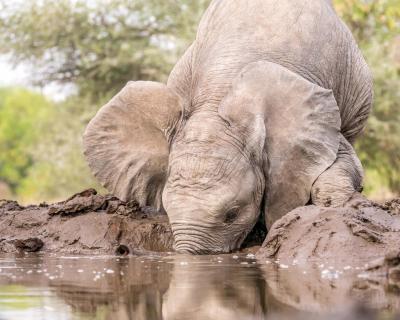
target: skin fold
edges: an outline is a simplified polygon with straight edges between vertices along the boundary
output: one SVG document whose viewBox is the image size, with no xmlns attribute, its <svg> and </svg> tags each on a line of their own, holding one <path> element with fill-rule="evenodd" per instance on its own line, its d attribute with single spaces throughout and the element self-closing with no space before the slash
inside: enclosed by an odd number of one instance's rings
<svg viewBox="0 0 400 320">
<path fill-rule="evenodd" d="M 84 151 L 90 166 L 98 179 L 115 195 L 126 201 L 134 200 L 143 206 L 152 206 L 167 213 L 174 233 L 176 250 L 196 254 L 228 252 L 239 247 L 263 211 L 268 228 L 278 219 L 295 208 L 311 202 L 323 206 L 341 206 L 362 188 L 362 167 L 352 146 L 364 126 L 371 108 L 373 98 L 370 72 L 350 32 L 337 16 L 329 0 L 214 0 L 202 18 L 196 39 L 173 69 L 166 85 L 152 82 L 131 82 L 97 114 L 88 126 L 84 136 Z"/>
</svg>

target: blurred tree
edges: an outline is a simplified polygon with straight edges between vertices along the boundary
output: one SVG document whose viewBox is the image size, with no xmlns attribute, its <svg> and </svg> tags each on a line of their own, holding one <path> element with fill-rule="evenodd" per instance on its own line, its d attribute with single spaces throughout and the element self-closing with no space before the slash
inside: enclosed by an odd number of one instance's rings
<svg viewBox="0 0 400 320">
<path fill-rule="evenodd" d="M 41 141 L 35 147 L 35 151 L 32 155 L 33 164 L 29 167 L 26 178 L 21 180 L 17 189 L 20 201 L 27 203 L 38 201 L 48 201 L 63 200 L 70 195 L 82 191 L 82 188 L 86 188 L 93 187 L 100 191 L 104 191 L 91 174 L 86 162 L 83 158 L 81 145 L 82 133 L 88 122 L 93 115 L 94 108 L 89 100 L 79 97 L 72 97 L 66 101 L 57 104 L 55 110 L 43 125 Z M 87 107 L 82 110 L 82 105 Z"/>
<path fill-rule="evenodd" d="M 44 131 L 43 125 L 51 115 L 52 111 L 52 104 L 46 99 L 42 95 L 30 92 L 24 89 L 3 89 L 0 93 L 0 181 L 6 184 L 10 187 L 11 191 L 15 193 L 21 181 L 27 177 L 29 168 L 33 165 L 33 154 L 35 147 L 41 140 L 41 136 Z"/>
<path fill-rule="evenodd" d="M 95 99 L 103 97 L 108 93 L 116 93 L 127 81 L 136 79 L 149 80 L 164 80 L 179 53 L 192 37 L 198 20 L 207 1 L 201 0 L 137 0 L 133 1 L 127 0 L 88 1 L 84 0 L 44 0 L 40 1 L 32 0 L 12 2 L 0 0 L 0 53 L 11 53 L 14 63 L 28 63 L 34 67 L 35 73 L 32 80 L 37 84 L 44 85 L 51 82 L 66 83 L 73 83 L 78 86 L 81 95 L 88 93 Z"/>
<path fill-rule="evenodd" d="M 335 6 L 339 14 L 349 27 L 355 37 L 362 46 L 366 45 L 365 42 L 369 43 L 373 40 L 391 40 L 394 36 L 399 34 L 400 23 L 399 19 L 400 15 L 400 0 L 334 0 Z"/>
</svg>

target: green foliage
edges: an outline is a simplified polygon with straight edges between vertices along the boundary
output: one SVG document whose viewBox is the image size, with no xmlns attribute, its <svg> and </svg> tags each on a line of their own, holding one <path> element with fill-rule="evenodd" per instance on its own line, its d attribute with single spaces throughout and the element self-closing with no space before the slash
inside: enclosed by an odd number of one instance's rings
<svg viewBox="0 0 400 320">
<path fill-rule="evenodd" d="M 335 6 L 338 12 L 351 30 L 358 42 L 364 45 L 364 42 L 369 42 L 372 40 L 390 40 L 397 33 L 398 35 L 400 24 L 400 0 L 334 0 Z"/>
<path fill-rule="evenodd" d="M 52 105 L 42 95 L 30 92 L 24 89 L 9 89 L 0 91 L 0 180 L 8 184 L 11 190 L 15 192 L 21 180 L 25 179 L 29 169 L 32 165 L 33 161 L 33 152 L 36 145 L 40 143 L 41 134 L 43 129 L 43 125 L 51 115 L 52 111 Z"/>
<path fill-rule="evenodd" d="M 63 200 L 72 194 L 79 192 L 84 188 L 93 187 L 100 191 L 102 190 L 91 174 L 82 154 L 82 134 L 89 120 L 93 117 L 97 107 L 93 106 L 89 100 L 78 97 L 72 97 L 65 102 L 58 103 L 51 117 L 48 117 L 45 127 L 42 131 L 41 143 L 37 145 L 33 154 L 33 164 L 29 167 L 27 178 L 20 181 L 18 190 L 19 199 L 26 203 L 37 201 L 46 201 Z"/>
<path fill-rule="evenodd" d="M 89 101 L 79 97 L 72 97 L 65 102 L 56 104 L 48 101 L 41 95 L 22 89 L 2 90 L 0 97 L 0 156 L 0 180 L 10 186 L 13 193 L 18 195 L 19 200 L 26 203 L 31 202 L 62 199 L 73 193 L 79 192 L 85 187 L 94 187 L 101 190 L 92 177 L 82 155 L 81 139 L 82 133 L 89 119 L 93 117 L 96 108 Z"/>
</svg>

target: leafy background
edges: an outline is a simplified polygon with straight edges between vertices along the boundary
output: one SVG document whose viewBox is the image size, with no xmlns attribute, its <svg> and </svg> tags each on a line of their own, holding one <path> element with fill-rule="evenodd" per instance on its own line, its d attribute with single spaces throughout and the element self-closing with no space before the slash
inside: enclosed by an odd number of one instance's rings
<svg viewBox="0 0 400 320">
<path fill-rule="evenodd" d="M 81 154 L 81 135 L 87 123 L 102 104 L 120 89 L 129 80 L 150 80 L 165 81 L 173 65 L 194 38 L 198 22 L 208 4 L 209 0 L 41 0 L 10 1 L 0 0 L 0 55 L 5 55 L 14 66 L 22 66 L 29 71 L 29 86 L 0 88 L 0 198 L 13 198 L 25 203 L 60 200 L 87 187 L 100 188 L 91 175 Z M 374 109 L 362 138 L 357 143 L 357 149 L 366 171 L 366 193 L 374 199 L 381 200 L 399 195 L 400 189 L 400 0 L 333 0 L 336 10 L 352 31 L 374 75 L 375 87 L 375 100 Z M 55 84 L 63 99 L 55 99 L 41 93 L 45 88 Z"/>
</svg>

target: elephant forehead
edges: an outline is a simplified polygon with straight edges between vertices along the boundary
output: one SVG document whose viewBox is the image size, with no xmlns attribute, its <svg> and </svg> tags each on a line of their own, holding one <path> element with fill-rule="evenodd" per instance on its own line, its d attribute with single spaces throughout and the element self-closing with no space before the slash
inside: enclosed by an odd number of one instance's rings
<svg viewBox="0 0 400 320">
<path fill-rule="evenodd" d="M 177 153 L 171 153 L 170 164 L 170 168 L 168 181 L 171 183 L 184 180 L 193 184 L 201 184 L 208 185 L 209 187 L 221 180 L 228 181 L 236 178 L 242 174 L 249 165 L 244 159 L 243 155 L 238 152 L 235 153 L 219 152 L 203 150 L 203 152 L 195 152 L 181 154 Z"/>
</svg>

